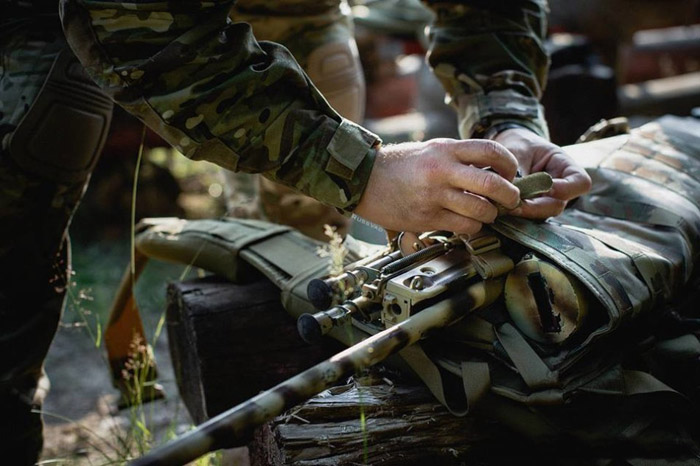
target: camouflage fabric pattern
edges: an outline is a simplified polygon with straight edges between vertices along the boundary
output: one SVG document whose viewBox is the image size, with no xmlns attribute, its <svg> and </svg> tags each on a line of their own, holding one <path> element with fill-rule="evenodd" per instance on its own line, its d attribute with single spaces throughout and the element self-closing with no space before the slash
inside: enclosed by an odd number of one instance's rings
<svg viewBox="0 0 700 466">
<path fill-rule="evenodd" d="M 258 41 L 271 41 L 282 45 L 288 49 L 302 68 L 306 71 L 308 58 L 312 51 L 327 43 L 346 42 L 353 39 L 353 28 L 349 8 L 345 0 L 316 1 L 310 0 L 297 0 L 291 1 L 237 0 L 231 10 L 230 17 L 235 22 L 246 22 L 252 26 L 254 35 Z"/>
<path fill-rule="evenodd" d="M 139 117 L 190 158 L 210 160 L 231 170 L 258 173 L 340 209 L 351 210 L 358 204 L 372 167 L 377 137 L 341 118 L 328 105 L 287 51 L 269 42 L 257 43 L 248 25 L 225 21 L 233 1 L 197 2 L 138 2 L 132 3 L 62 0 L 63 22 L 69 42 L 94 79 L 125 108 Z M 543 86 L 548 61 L 540 43 L 545 31 L 545 3 L 531 1 L 486 4 L 481 1 L 427 3 L 437 11 L 430 60 L 455 103 L 462 101 L 464 136 L 484 134 L 488 129 L 505 121 L 515 121 L 544 135 L 546 131 L 537 101 Z M 322 1 L 310 9 L 301 2 L 252 1 L 241 3 L 234 15 L 271 14 L 267 22 L 274 26 L 275 14 L 301 11 L 313 17 L 338 5 Z"/>
<path fill-rule="evenodd" d="M 9 146 L 12 135 L 31 107 L 59 53 L 68 47 L 63 37 L 58 19 L 55 15 L 38 19 L 27 17 L 11 17 L 0 21 L 0 217 L 0 256 L 4 255 L 27 230 L 28 224 L 37 227 L 42 223 L 46 239 L 34 245 L 33 249 L 39 247 L 43 254 L 54 254 L 63 237 L 70 218 L 83 194 L 88 176 L 72 182 L 50 182 L 40 176 L 21 170 L 9 156 Z"/>
<path fill-rule="evenodd" d="M 34 11 L 24 9 L 25 15 L 8 15 L 0 19 L 0 316 L 1 322 L 0 340 L 0 409 L 3 413 L 0 433 L 6 453 L 18 464 L 35 464 L 42 445 L 42 428 L 40 415 L 30 411 L 40 408 L 49 381 L 43 375 L 42 365 L 58 323 L 69 277 L 66 272 L 69 260 L 65 230 L 84 190 L 85 179 L 74 183 L 56 183 L 20 169 L 9 154 L 10 138 L 39 92 L 58 53 L 67 48 L 57 16 L 32 18 Z"/>
<path fill-rule="evenodd" d="M 344 100 L 334 99 L 336 87 L 356 87 L 362 78 L 359 60 L 343 60 L 347 55 L 339 57 L 345 69 L 333 69 L 330 76 L 317 76 L 309 68 L 309 57 L 321 53 L 334 43 L 338 47 L 345 47 L 353 41 L 352 19 L 348 16 L 349 10 L 344 2 L 329 2 L 325 4 L 311 1 L 287 2 L 263 2 L 253 0 L 236 2 L 230 16 L 235 22 L 244 21 L 251 25 L 256 39 L 273 41 L 287 47 L 320 91 L 339 114 L 353 121 L 360 121 L 362 116 L 346 105 Z M 334 209 L 296 191 L 256 175 L 251 175 L 226 171 L 224 175 L 227 190 L 227 212 L 235 217 L 250 218 L 262 218 L 275 222 L 289 225 L 316 239 L 327 240 L 324 230 L 324 224 L 333 225 L 343 235 L 349 230 L 350 219 L 340 214 Z M 329 88 L 328 77 L 332 81 Z M 348 71 L 351 75 L 348 83 Z"/>
<path fill-rule="evenodd" d="M 228 22 L 227 16 L 233 2 L 129 3 L 67 0 L 62 5 L 64 28 L 69 41 L 90 74 L 123 107 L 143 120 L 188 157 L 209 160 L 229 169 L 260 173 L 335 207 L 350 210 L 359 202 L 374 160 L 376 136 L 340 117 L 327 103 L 287 50 L 276 44 L 256 41 L 248 24 Z"/>
<path fill-rule="evenodd" d="M 598 144 L 605 156 L 594 159 L 570 145 L 569 151 L 586 167 L 594 182 L 592 191 L 580 199 L 560 216 L 540 224 L 513 218 L 500 220 L 499 231 L 539 251 L 565 267 L 582 281 L 606 307 L 610 314 L 610 328 L 670 301 L 691 278 L 700 252 L 700 138 L 689 136 L 700 127 L 696 121 L 666 116 L 657 123 L 652 123 L 634 131 L 631 136 L 621 136 L 584 145 L 590 154 Z M 691 129 L 679 137 L 673 137 L 672 128 L 684 126 Z"/>
<path fill-rule="evenodd" d="M 19 169 L 8 153 L 9 138 L 37 95 L 58 53 L 66 47 L 57 18 L 53 17 L 53 28 L 43 24 L 41 32 L 34 32 L 26 26 L 36 27 L 36 22 L 10 18 L 0 22 L 0 54 L 1 58 L 0 87 L 2 146 L 0 150 L 0 261 L 1 266 L 0 280 L 2 284 L 0 314 L 4 320 L 3 330 L 17 325 L 16 332 L 20 333 L 26 316 L 30 311 L 9 299 L 16 293 L 24 293 L 34 285 L 39 289 L 50 288 L 62 292 L 66 278 L 59 273 L 64 267 L 54 268 L 54 263 L 59 261 L 59 254 L 69 219 L 83 193 L 85 181 L 69 184 L 51 183 L 38 176 Z M 33 362 L 12 367 L 2 366 L 0 383 L 17 376 Z M 25 354 L 31 360 L 33 351 L 20 351 L 5 346 L 10 343 L 2 339 L 3 354 Z M 31 307 L 29 296 L 23 296 L 19 301 Z"/>
<path fill-rule="evenodd" d="M 574 344 L 553 350 L 531 343 L 504 345 L 519 375 L 492 379 L 502 396 L 528 405 L 522 414 L 513 407 L 502 412 L 504 423 L 539 411 L 547 423 L 528 422 L 522 433 L 539 441 L 561 442 L 562 437 L 578 439 L 595 455 L 608 448 L 623 459 L 634 451 L 634 458 L 662 458 L 680 464 L 695 464 L 700 441 L 697 422 L 700 350 L 700 332 L 697 326 L 697 307 L 691 298 L 697 295 L 698 274 L 697 265 L 700 254 L 700 137 L 700 122 L 689 118 L 666 117 L 624 135 L 565 148 L 585 167 L 593 180 L 593 189 L 558 216 L 540 224 L 517 218 L 502 218 L 493 226 L 497 231 L 555 263 L 576 277 L 590 293 L 589 328 Z M 492 324 L 502 343 L 506 337 L 503 324 Z M 511 343 L 525 340 L 510 332 Z"/>
<path fill-rule="evenodd" d="M 429 31 L 430 46 L 428 60 L 447 92 L 448 100 L 458 111 L 461 137 L 481 137 L 500 124 L 513 122 L 524 126 L 545 137 L 548 133 L 542 107 L 538 103 L 544 89 L 549 63 L 548 55 L 544 49 L 548 9 L 546 0 L 517 0 L 500 2 L 424 0 L 435 12 L 436 18 Z"/>
<path fill-rule="evenodd" d="M 269 17 L 293 16 L 298 18 L 315 16 L 322 21 L 321 25 L 329 21 L 334 21 L 334 15 L 340 13 L 339 6 L 342 0 L 286 0 L 282 1 L 278 0 L 238 0 L 235 4 L 233 15 L 237 17 L 242 14 L 250 14 L 262 18 L 266 16 Z M 283 35 L 289 35 L 284 29 L 279 32 Z"/>
</svg>

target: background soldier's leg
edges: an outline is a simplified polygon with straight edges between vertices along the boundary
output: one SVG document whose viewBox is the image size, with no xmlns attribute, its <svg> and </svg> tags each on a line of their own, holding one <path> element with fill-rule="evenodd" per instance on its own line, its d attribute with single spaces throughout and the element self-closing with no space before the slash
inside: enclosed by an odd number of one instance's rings
<svg viewBox="0 0 700 466">
<path fill-rule="evenodd" d="M 40 415 L 30 412 L 40 407 L 49 382 L 43 375 L 43 362 L 58 324 L 69 278 L 69 252 L 66 231 L 71 216 L 81 197 L 108 129 L 112 104 L 87 78 L 65 44 L 57 17 L 37 20 L 28 15 L 17 14 L 0 20 L 0 53 L 2 69 L 0 76 L 0 212 L 0 371 L 0 440 L 4 456 L 15 459 L 14 464 L 34 464 L 40 454 L 42 443 Z"/>
<path fill-rule="evenodd" d="M 257 40 L 269 40 L 282 44 L 288 48 L 335 110 L 344 117 L 359 123 L 364 117 L 365 94 L 364 79 L 353 35 L 353 27 L 347 4 L 343 1 L 329 1 L 307 0 L 284 1 L 240 0 L 236 4 L 231 16 L 237 21 L 245 21 L 251 24 Z M 323 224 L 335 225 L 341 234 L 346 234 L 351 220 L 339 214 L 336 210 L 278 184 L 256 175 L 257 181 L 252 185 L 245 180 L 249 175 L 226 172 L 229 199 L 228 211 L 234 215 L 251 216 L 251 212 L 260 211 L 263 217 L 274 222 L 291 225 L 312 237 L 324 240 Z"/>
</svg>

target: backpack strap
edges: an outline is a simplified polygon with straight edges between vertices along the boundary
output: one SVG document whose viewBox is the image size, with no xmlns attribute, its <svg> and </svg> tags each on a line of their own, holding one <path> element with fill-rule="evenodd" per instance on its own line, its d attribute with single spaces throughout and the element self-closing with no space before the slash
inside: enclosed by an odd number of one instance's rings
<svg viewBox="0 0 700 466">
<path fill-rule="evenodd" d="M 469 409 L 479 401 L 490 389 L 492 384 L 489 366 L 487 362 L 469 361 L 463 361 L 460 366 L 461 371 L 464 391 L 466 395 Z"/>
<path fill-rule="evenodd" d="M 518 372 L 529 388 L 533 391 L 540 391 L 558 387 L 559 383 L 558 371 L 552 371 L 527 342 L 519 331 L 514 326 L 509 323 L 504 323 L 495 329 L 497 337 L 509 357 L 515 366 Z"/>
<path fill-rule="evenodd" d="M 566 224 L 565 228 L 576 230 L 596 239 L 611 248 L 628 256 L 651 293 L 651 299 L 645 307 L 651 308 L 657 303 L 659 296 L 669 300 L 671 291 L 668 283 L 664 280 L 665 274 L 656 265 L 664 262 L 664 259 L 652 251 L 644 249 L 639 243 L 635 243 L 617 235 L 610 234 L 601 230 L 595 230 Z"/>
<path fill-rule="evenodd" d="M 488 362 L 469 361 L 461 362 L 455 373 L 449 371 L 437 364 L 428 356 L 420 345 L 412 345 L 402 350 L 399 355 L 418 376 L 440 403 L 456 416 L 466 416 L 491 388 L 491 378 Z"/>
</svg>

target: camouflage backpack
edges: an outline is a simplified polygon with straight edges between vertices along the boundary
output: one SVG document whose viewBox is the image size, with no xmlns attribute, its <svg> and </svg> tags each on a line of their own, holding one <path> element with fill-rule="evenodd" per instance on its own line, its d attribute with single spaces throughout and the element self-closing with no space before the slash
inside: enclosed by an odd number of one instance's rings
<svg viewBox="0 0 700 466">
<path fill-rule="evenodd" d="M 477 409 L 530 439 L 546 445 L 556 464 L 564 464 L 569 456 L 595 459 L 598 464 L 648 464 L 649 458 L 666 458 L 663 464 L 699 464 L 700 330 L 696 300 L 700 295 L 696 265 L 700 233 L 700 122 L 667 116 L 632 133 L 567 148 L 587 169 L 595 182 L 592 192 L 578 200 L 559 217 L 540 223 L 504 217 L 491 227 L 501 239 L 505 251 L 519 263 L 507 280 L 521 271 L 530 293 L 521 294 L 506 282 L 505 299 L 480 309 L 447 330 L 438 338 L 430 338 L 399 353 L 404 362 L 421 378 L 438 400 L 459 416 Z M 254 267 L 281 287 L 283 303 L 293 318 L 314 311 L 306 292 L 309 281 L 328 273 L 328 260 L 317 256 L 319 244 L 283 226 L 231 219 L 218 221 L 160 222 L 146 226 L 138 238 L 139 249 L 147 255 L 199 265 L 238 282 L 244 282 Z M 329 335 L 347 344 L 368 337 L 361 325 L 332 330 Z M 376 252 L 378 247 L 347 239 L 348 263 Z M 556 307 L 559 295 L 578 300 L 573 316 Z M 525 317 L 512 309 L 524 309 Z M 532 301 L 529 312 L 524 301 Z"/>
<path fill-rule="evenodd" d="M 446 349 L 429 341 L 422 346 L 439 371 L 446 404 L 463 413 L 480 400 L 479 408 L 531 439 L 546 444 L 550 453 L 627 462 L 631 464 L 648 464 L 651 458 L 665 458 L 664 464 L 700 464 L 700 313 L 696 303 L 700 295 L 697 265 L 700 241 L 700 122 L 669 116 L 626 135 L 566 148 L 589 171 L 595 188 L 558 217 L 540 224 L 510 217 L 499 220 L 492 228 L 525 249 L 525 257 L 508 279 L 513 281 L 518 270 L 546 274 L 543 265 L 554 264 L 566 271 L 574 287 L 572 295 L 590 304 L 576 315 L 555 314 L 551 308 L 535 317 L 536 329 L 521 316 L 526 304 L 489 307 L 470 316 L 451 330 L 456 343 Z M 563 335 L 561 341 L 546 332 L 546 325 L 563 326 L 569 318 L 576 333 Z M 530 284 L 539 313 L 557 299 L 538 299 L 536 288 Z M 546 292 L 564 294 L 562 282 L 549 284 Z M 522 295 L 509 298 L 507 282 L 505 299 L 524 299 Z M 464 390 L 453 388 L 462 383 Z"/>
</svg>

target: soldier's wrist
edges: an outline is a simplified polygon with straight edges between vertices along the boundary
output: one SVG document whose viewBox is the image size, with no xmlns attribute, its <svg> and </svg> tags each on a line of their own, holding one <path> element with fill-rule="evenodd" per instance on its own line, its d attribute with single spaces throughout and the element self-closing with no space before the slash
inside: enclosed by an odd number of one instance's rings
<svg viewBox="0 0 700 466">
<path fill-rule="evenodd" d="M 549 137 L 543 109 L 536 98 L 524 96 L 510 89 L 506 89 L 487 93 L 464 94 L 457 96 L 456 105 L 458 110 L 460 135 L 464 138 L 486 138 L 491 139 L 501 132 L 515 125 L 525 128 L 546 139 Z"/>
</svg>

